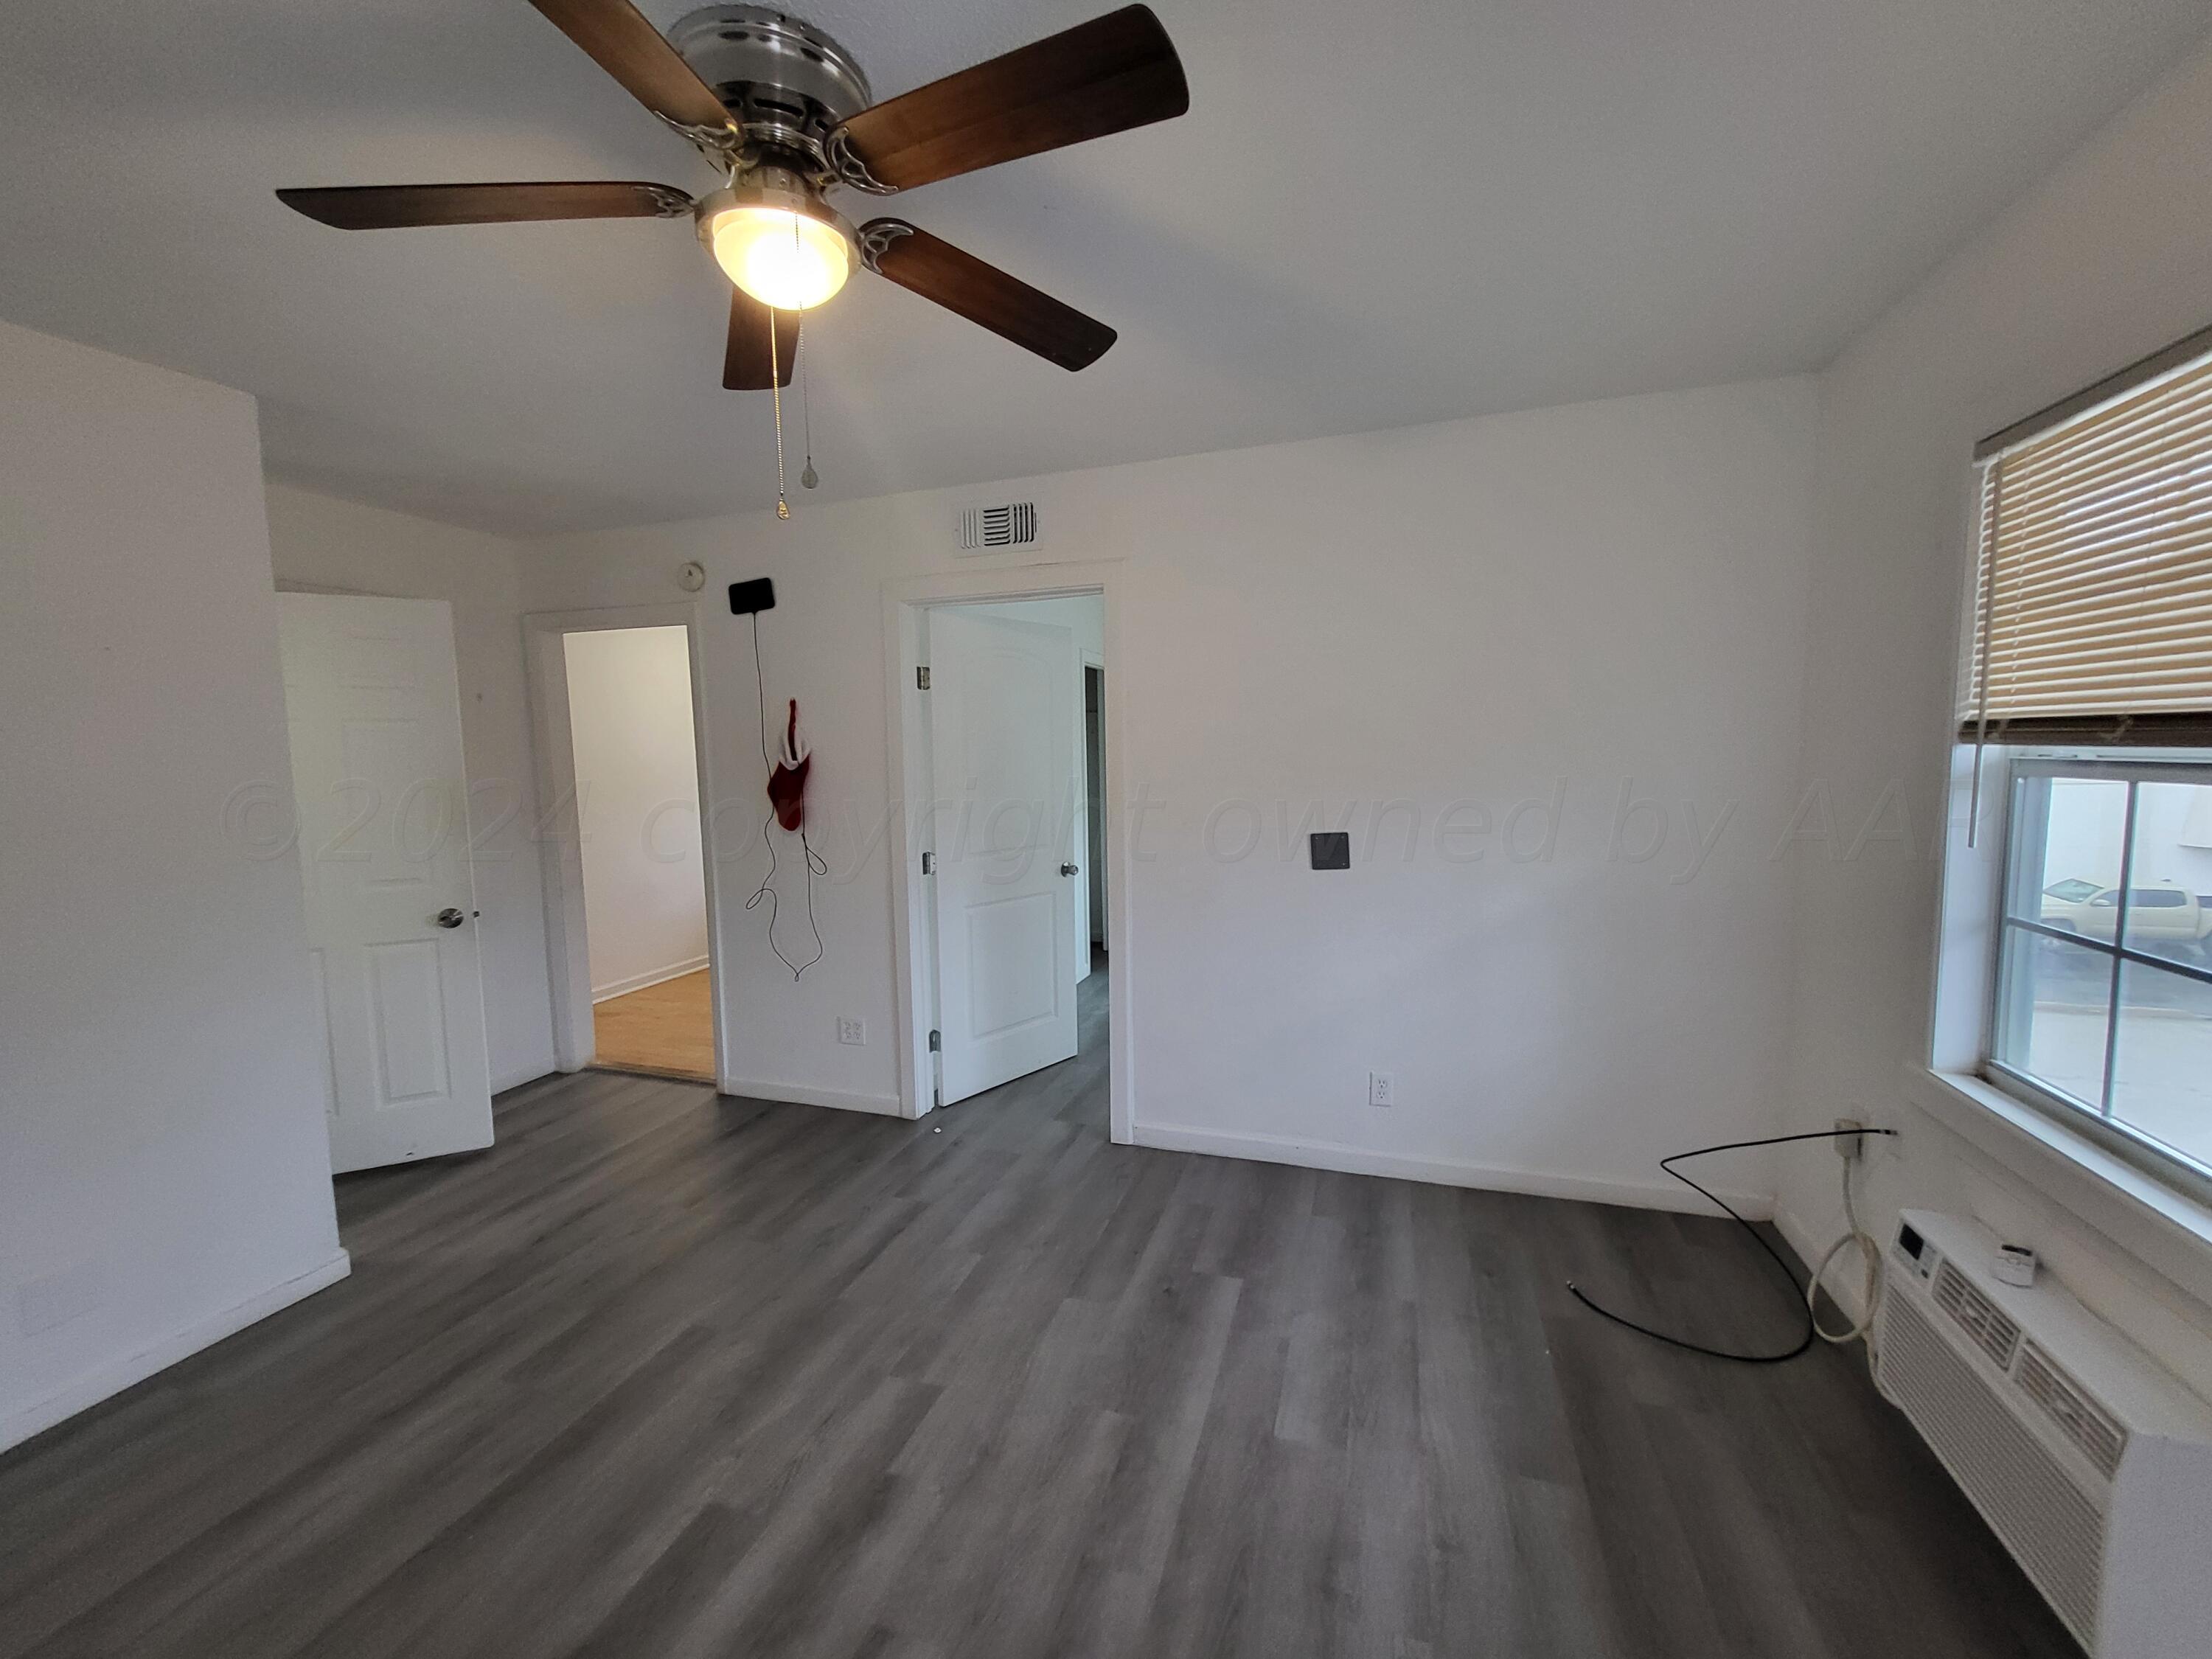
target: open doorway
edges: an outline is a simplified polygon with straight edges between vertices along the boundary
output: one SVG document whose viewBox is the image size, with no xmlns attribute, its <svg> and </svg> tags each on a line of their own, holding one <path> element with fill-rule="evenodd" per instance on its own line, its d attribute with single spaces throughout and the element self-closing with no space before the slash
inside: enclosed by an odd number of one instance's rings
<svg viewBox="0 0 2212 1659">
<path fill-rule="evenodd" d="M 904 766 L 917 841 L 909 908 L 914 1018 L 925 1039 L 917 1108 L 923 1111 L 985 1097 L 1006 1109 L 1096 1115 L 1096 1130 L 1112 1129 L 1107 1078 L 1115 994 L 1106 969 L 1107 891 L 1096 870 L 1107 858 L 1104 594 L 1093 592 L 947 599 L 906 607 L 902 623 L 915 656 L 914 705 L 902 720 Z"/>
<path fill-rule="evenodd" d="M 570 633 L 564 639 L 586 912 L 586 957 L 592 1000 L 595 1065 L 712 1081 L 714 1067 L 708 924 L 700 837 L 699 799 L 686 629 L 662 626 Z"/>
<path fill-rule="evenodd" d="M 549 952 L 554 977 L 556 1054 L 563 1071 L 591 1066 L 714 1083 L 721 1076 L 719 1006 L 714 961 L 715 872 L 702 854 L 701 801 L 708 798 L 691 606 L 626 608 L 529 617 L 532 690 L 538 702 L 542 794 L 549 821 L 548 868 L 555 902 L 549 905 Z"/>
</svg>

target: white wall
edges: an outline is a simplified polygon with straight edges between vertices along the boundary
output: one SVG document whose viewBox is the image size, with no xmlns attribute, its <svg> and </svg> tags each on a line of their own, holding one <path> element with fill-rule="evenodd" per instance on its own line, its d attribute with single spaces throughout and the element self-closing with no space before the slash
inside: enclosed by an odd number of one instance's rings
<svg viewBox="0 0 2212 1659">
<path fill-rule="evenodd" d="M 1793 804 L 1814 392 L 1802 379 L 1666 395 L 1033 479 L 1046 539 L 1030 558 L 1124 560 L 1126 593 L 1114 641 L 1132 798 L 1117 805 L 1133 851 L 1133 936 L 1115 969 L 1139 1056 L 1139 1135 L 1463 1179 L 1675 1202 L 1656 1160 L 1683 1146 L 1763 1131 L 1773 1121 L 1787 1008 L 1788 881 L 1765 854 Z M 714 596 L 732 579 L 772 575 L 779 606 L 760 617 L 770 706 L 796 694 L 814 737 L 813 805 L 833 875 L 816 890 L 827 957 L 795 985 L 765 951 L 759 915 L 732 906 L 720 921 L 733 1084 L 881 1106 L 897 1096 L 887 862 L 900 848 L 887 783 L 883 580 L 1020 558 L 955 559 L 952 510 L 997 489 L 916 495 L 564 539 L 532 568 L 535 609 L 669 600 L 682 562 L 704 562 Z M 749 626 L 717 603 L 702 606 L 708 740 L 722 787 L 749 807 L 761 791 Z M 1302 819 L 1353 829 L 1355 869 L 1322 875 L 1305 868 Z M 750 811 L 731 811 L 714 841 L 736 883 L 757 880 L 762 857 Z M 1395 1109 L 1365 1105 L 1370 1067 L 1395 1073 Z M 865 1018 L 870 1044 L 839 1047 L 836 1016 Z M 1765 1172 L 1749 1164 L 1717 1173 L 1723 1183 L 1764 1191 Z M 1618 848 L 1613 829 L 1625 787 L 1641 807 Z M 1701 867 L 1692 841 L 1722 830 Z M 1501 848 L 1510 818 L 1524 858 Z"/>
<path fill-rule="evenodd" d="M 444 599 L 453 605 L 461 697 L 472 853 L 490 1066 L 494 1089 L 510 1088 L 554 1070 L 541 858 L 532 834 L 538 815 L 522 637 L 522 547 L 505 538 L 359 505 L 271 483 L 267 490 L 273 567 L 278 587 Z"/>
<path fill-rule="evenodd" d="M 1823 379 L 1804 704 L 1804 777 L 1824 787 L 1836 833 L 1826 845 L 1807 842 L 1790 860 L 1800 896 L 1790 1101 L 1795 1120 L 1809 1128 L 1845 1114 L 1903 1127 L 1901 1154 L 1879 1153 L 1870 1167 L 1870 1221 L 1884 1233 L 1900 1203 L 1972 1212 L 2043 1250 L 2076 1291 L 2212 1393 L 2212 1260 L 2179 1285 L 2148 1271 L 2029 1184 L 1909 1105 L 1900 1091 L 1901 1068 L 1925 1056 L 1940 864 L 1937 853 L 1963 582 L 1972 553 L 1970 455 L 1975 440 L 2212 320 L 2212 52 L 2186 63 L 1858 340 Z M 1833 1158 L 1790 1158 L 1783 1167 L 1782 1218 L 1800 1247 L 1841 1231 Z M 1876 837 L 1851 845 L 1871 821 Z"/>
<path fill-rule="evenodd" d="M 596 1000 L 707 966 L 708 935 L 697 805 L 698 795 L 688 640 L 681 626 L 572 633 L 564 637 L 572 734 L 582 825 L 581 846 L 591 983 Z"/>
<path fill-rule="evenodd" d="M 268 829 L 242 808 L 290 799 L 289 772 L 255 410 L 242 394 L 0 324 L 0 1446 L 12 1443 L 341 1275 L 298 871 L 290 852 L 253 857 L 247 839 Z"/>
</svg>

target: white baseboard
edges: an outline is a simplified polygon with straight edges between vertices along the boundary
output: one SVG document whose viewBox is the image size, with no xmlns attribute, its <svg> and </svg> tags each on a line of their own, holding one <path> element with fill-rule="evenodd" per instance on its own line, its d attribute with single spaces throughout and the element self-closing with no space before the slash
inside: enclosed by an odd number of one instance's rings
<svg viewBox="0 0 2212 1659">
<path fill-rule="evenodd" d="M 710 957 L 702 955 L 680 963 L 652 970 L 601 986 L 594 986 L 590 994 L 594 1005 L 704 969 L 710 965 Z"/>
<path fill-rule="evenodd" d="M 46 1397 L 0 1419 L 0 1451 L 14 1446 L 253 1323 L 349 1275 L 350 1257 L 342 1248 L 327 1261 L 172 1334 L 136 1353 L 94 1369 Z"/>
<path fill-rule="evenodd" d="M 896 1096 L 875 1096 L 823 1090 L 797 1084 L 726 1079 L 716 1085 L 720 1094 L 760 1100 L 822 1107 L 896 1117 L 905 1116 L 902 1101 Z"/>
<path fill-rule="evenodd" d="M 1141 1121 L 1133 1126 L 1133 1142 L 1139 1146 L 1364 1175 L 1380 1176 L 1449 1186 L 1510 1192 L 1696 1214 L 1716 1215 L 1719 1212 L 1688 1188 L 1668 1180 L 1644 1182 L 1588 1177 L 1460 1161 L 1414 1158 L 1376 1152 L 1328 1142 L 1200 1129 Z M 1771 1195 L 1713 1188 L 1750 1220 L 1768 1219 L 1774 1212 Z"/>
</svg>

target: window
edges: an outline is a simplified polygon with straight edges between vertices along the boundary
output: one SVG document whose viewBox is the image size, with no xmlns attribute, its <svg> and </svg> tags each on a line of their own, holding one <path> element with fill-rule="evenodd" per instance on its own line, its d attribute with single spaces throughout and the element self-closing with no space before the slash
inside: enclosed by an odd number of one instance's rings
<svg viewBox="0 0 2212 1659">
<path fill-rule="evenodd" d="M 2070 1113 L 2086 1114 L 2132 1146 L 2212 1177 L 2212 767 L 2142 760 L 2048 758 L 2018 761 L 2013 765 L 1999 959 L 1987 1066 L 1992 1077 Z"/>
<path fill-rule="evenodd" d="M 1959 715 L 1960 740 L 1975 747 L 1975 792 L 1981 792 L 1984 746 L 2000 744 L 1991 805 L 2004 808 L 2002 900 L 1981 1069 L 1991 1083 L 2079 1126 L 2148 1170 L 2212 1191 L 2212 330 L 1984 442 L 1975 603 Z"/>
</svg>

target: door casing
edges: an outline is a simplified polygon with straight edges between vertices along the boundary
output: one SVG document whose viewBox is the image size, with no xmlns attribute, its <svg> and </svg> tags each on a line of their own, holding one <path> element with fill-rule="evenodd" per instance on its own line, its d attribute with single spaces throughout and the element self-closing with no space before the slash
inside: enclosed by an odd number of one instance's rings
<svg viewBox="0 0 2212 1659">
<path fill-rule="evenodd" d="M 702 816 L 720 799 L 711 767 L 710 714 L 703 692 L 699 606 L 694 602 L 526 614 L 524 622 L 538 793 L 539 830 L 544 874 L 547 947 L 556 1066 L 567 1073 L 592 1065 L 595 1043 L 584 896 L 582 855 L 575 805 L 576 784 L 564 641 L 572 633 L 676 626 L 686 629 L 697 781 Z M 720 871 L 708 836 L 702 832 L 709 962 L 708 967 L 717 1087 L 724 1087 L 732 1075 L 726 1012 L 720 993 Z"/>
<path fill-rule="evenodd" d="M 904 829 L 891 863 L 895 990 L 899 1019 L 902 1114 L 916 1119 L 933 1109 L 933 1065 L 927 1044 L 933 971 L 926 958 L 933 949 L 927 885 L 919 876 L 917 822 L 911 805 L 932 799 L 924 693 L 916 687 L 916 672 L 924 660 L 921 612 L 934 605 L 1098 594 L 1103 598 L 1106 708 L 1103 715 L 1106 836 L 1108 863 L 1106 933 L 1112 979 L 1109 998 L 1109 1136 L 1116 1144 L 1133 1142 L 1135 1077 L 1129 1012 L 1140 964 L 1131 917 L 1130 850 L 1123 816 L 1128 773 L 1123 714 L 1126 676 L 1115 672 L 1125 563 L 1112 559 L 1054 562 L 889 580 L 883 585 L 890 787 Z"/>
</svg>

